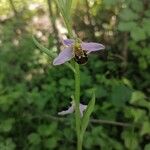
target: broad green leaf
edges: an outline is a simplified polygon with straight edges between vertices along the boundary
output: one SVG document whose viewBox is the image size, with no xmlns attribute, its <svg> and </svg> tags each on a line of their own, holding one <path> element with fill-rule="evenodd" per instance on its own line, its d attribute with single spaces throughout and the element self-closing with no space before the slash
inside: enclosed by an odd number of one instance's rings
<svg viewBox="0 0 150 150">
<path fill-rule="evenodd" d="M 144 148 L 144 150 L 150 150 L 150 144 L 146 144 Z"/>
<path fill-rule="evenodd" d="M 131 0 L 131 6 L 133 10 L 140 13 L 141 12 L 142 12 L 144 7 L 143 6 L 143 2 L 140 0 Z"/>
<path fill-rule="evenodd" d="M 143 124 L 141 131 L 141 136 L 143 136 L 145 134 L 150 134 L 150 122 L 148 121 L 144 121 Z"/>
<path fill-rule="evenodd" d="M 139 91 L 135 91 L 132 93 L 131 102 L 132 103 L 137 103 L 137 102 L 142 100 L 145 99 L 145 94 Z"/>
<path fill-rule="evenodd" d="M 128 22 L 120 21 L 118 25 L 118 29 L 121 31 L 128 31 L 129 32 L 130 31 L 137 26 L 136 22 L 132 21 Z"/>
<path fill-rule="evenodd" d="M 144 57 L 140 57 L 138 60 L 139 64 L 139 67 L 142 69 L 140 70 L 144 70 L 147 69 L 148 65 L 148 64 Z"/>
<path fill-rule="evenodd" d="M 9 132 L 12 128 L 13 124 L 15 121 L 15 119 L 14 118 L 10 118 L 8 119 L 7 119 L 0 123 L 0 131 L 5 132 Z"/>
<path fill-rule="evenodd" d="M 113 86 L 112 91 L 110 95 L 110 99 L 113 104 L 114 105 L 118 107 L 120 107 L 124 105 L 126 101 L 129 101 L 131 97 L 132 90 L 126 86 L 122 84 L 118 84 L 120 85 Z"/>
<path fill-rule="evenodd" d="M 124 141 L 125 145 L 127 149 L 136 150 L 138 149 L 138 136 L 131 130 L 127 130 L 123 132 L 121 136 L 122 136 L 122 138 Z"/>
<path fill-rule="evenodd" d="M 149 18 L 145 19 L 147 18 L 143 19 L 143 23 L 142 27 L 147 35 L 148 36 L 150 36 L 150 19 Z"/>
<path fill-rule="evenodd" d="M 132 82 L 127 78 L 123 77 L 125 78 L 122 78 L 123 83 L 129 87 L 132 88 L 133 86 L 132 87 Z"/>
<path fill-rule="evenodd" d="M 97 85 L 99 86 L 96 86 L 96 97 L 100 98 L 108 96 L 107 95 L 107 91 L 105 87 L 101 85 Z"/>
<path fill-rule="evenodd" d="M 150 9 L 149 9 L 145 11 L 145 15 L 146 17 L 150 17 Z"/>
<path fill-rule="evenodd" d="M 130 21 L 138 19 L 139 17 L 137 14 L 130 9 L 128 8 L 126 8 L 122 10 L 119 15 L 122 20 L 126 21 Z"/>
<path fill-rule="evenodd" d="M 5 141 L 1 141 L 1 138 L 0 141 L 0 150 L 15 150 L 16 146 L 14 142 L 13 142 L 11 138 L 7 138 L 9 139 L 5 139 Z"/>
<path fill-rule="evenodd" d="M 134 104 L 145 107 L 149 109 L 150 107 L 150 103 L 144 99 L 146 99 L 146 98 L 145 94 L 143 92 L 139 91 L 134 91 L 132 94 L 130 103 L 133 104 Z"/>
<path fill-rule="evenodd" d="M 146 38 L 146 34 L 143 28 L 139 27 L 135 27 L 132 31 L 131 29 L 131 37 L 134 39 L 132 40 L 138 41 L 147 39 Z"/>
<path fill-rule="evenodd" d="M 135 121 L 133 122 L 142 122 L 144 118 L 143 117 L 143 116 L 146 117 L 146 111 L 139 109 L 133 109 L 126 107 L 124 110 L 125 115 L 127 118 L 131 118 Z"/>
<path fill-rule="evenodd" d="M 53 149 L 57 147 L 57 137 L 53 137 L 55 136 L 48 138 L 44 141 L 44 146 L 49 149 Z"/>
<path fill-rule="evenodd" d="M 103 3 L 107 6 L 105 7 L 110 7 L 116 5 L 118 2 L 118 0 L 104 0 Z"/>
<path fill-rule="evenodd" d="M 95 94 L 93 90 L 93 95 L 91 100 L 88 105 L 84 113 L 81 123 L 81 135 L 83 135 L 88 125 L 91 113 L 93 112 L 95 104 Z"/>
<path fill-rule="evenodd" d="M 34 145 L 36 145 L 40 143 L 41 141 L 40 135 L 37 133 L 31 133 L 28 137 L 29 142 Z"/>
<path fill-rule="evenodd" d="M 51 135 L 56 131 L 57 127 L 57 123 L 52 123 L 48 125 L 40 125 L 38 128 L 38 133 L 43 136 L 47 136 Z"/>
</svg>

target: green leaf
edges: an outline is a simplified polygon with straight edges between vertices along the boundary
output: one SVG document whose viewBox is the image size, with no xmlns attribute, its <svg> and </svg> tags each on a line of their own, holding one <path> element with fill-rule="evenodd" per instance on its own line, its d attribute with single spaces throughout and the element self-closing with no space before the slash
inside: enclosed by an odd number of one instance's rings
<svg viewBox="0 0 150 150">
<path fill-rule="evenodd" d="M 146 10 L 145 11 L 145 15 L 146 17 L 150 17 L 150 9 Z"/>
<path fill-rule="evenodd" d="M 124 141 L 125 145 L 127 149 L 136 150 L 138 149 L 138 138 L 136 134 L 131 130 L 127 130 L 123 132 L 121 136 L 122 136 L 122 138 Z"/>
<path fill-rule="evenodd" d="M 144 29 L 140 27 L 136 27 L 132 30 L 131 31 L 131 36 L 135 42 L 136 41 L 145 40 L 146 39 L 146 35 Z"/>
<path fill-rule="evenodd" d="M 118 0 L 104 0 L 103 2 L 105 6 L 106 4 L 106 8 L 107 7 L 115 6 L 118 2 Z"/>
<path fill-rule="evenodd" d="M 95 104 L 95 94 L 93 90 L 93 95 L 91 100 L 88 105 L 84 113 L 81 123 L 81 135 L 83 135 L 88 125 L 91 113 L 93 112 Z"/>
<path fill-rule="evenodd" d="M 137 103 L 137 102 L 142 100 L 145 99 L 146 95 L 145 97 L 145 94 L 140 91 L 134 91 L 132 94 L 131 103 Z"/>
<path fill-rule="evenodd" d="M 37 133 L 31 133 L 28 137 L 29 142 L 34 145 L 36 145 L 40 143 L 41 141 L 40 135 Z"/>
<path fill-rule="evenodd" d="M 145 145 L 144 150 L 150 150 L 150 144 L 146 144 L 148 145 Z"/>
<path fill-rule="evenodd" d="M 12 128 L 12 126 L 15 121 L 15 119 L 14 118 L 10 118 L 6 120 L 4 120 L 4 121 L 0 123 L 0 131 L 7 132 L 9 132 Z"/>
<path fill-rule="evenodd" d="M 128 8 L 126 8 L 122 10 L 119 15 L 122 20 L 126 21 L 130 21 L 138 19 L 139 16 L 134 12 L 130 9 Z"/>
<path fill-rule="evenodd" d="M 47 139 L 44 141 L 44 143 L 45 147 L 49 149 L 53 149 L 57 147 L 57 137 L 51 137 Z"/>
<path fill-rule="evenodd" d="M 57 123 L 52 123 L 48 125 L 40 125 L 38 128 L 38 133 L 42 136 L 47 136 L 51 135 L 56 131 L 57 127 Z"/>
<path fill-rule="evenodd" d="M 143 136 L 145 134 L 150 134 L 150 122 L 149 121 L 145 121 L 144 123 L 143 121 L 143 125 L 141 131 L 141 136 Z"/>
<path fill-rule="evenodd" d="M 125 113 L 125 115 L 127 118 L 131 118 L 135 121 L 133 122 L 137 122 L 138 123 L 143 121 L 143 118 L 144 120 L 146 116 L 146 112 L 144 110 L 136 109 L 132 109 L 128 107 L 126 107 L 124 111 Z"/>
<path fill-rule="evenodd" d="M 120 107 L 124 105 L 126 101 L 129 101 L 131 97 L 132 90 L 130 89 L 126 86 L 122 84 L 118 84 L 120 85 L 113 86 L 112 91 L 110 95 L 110 99 L 113 104 L 114 105 L 118 107 Z"/>
<path fill-rule="evenodd" d="M 32 36 L 33 41 L 37 47 L 42 51 L 40 52 L 43 52 L 49 56 L 50 58 L 54 58 L 55 57 L 54 53 L 53 53 L 48 49 L 41 44 L 36 40 L 34 36 Z"/>
<path fill-rule="evenodd" d="M 140 91 L 134 91 L 132 94 L 130 103 L 133 104 L 145 107 L 149 109 L 150 108 L 150 104 L 146 99 L 146 97 L 144 93 Z"/>
<path fill-rule="evenodd" d="M 144 57 L 140 57 L 138 60 L 139 64 L 139 66 L 141 69 L 142 70 L 147 69 L 148 65 L 147 62 Z"/>
<path fill-rule="evenodd" d="M 119 22 L 118 26 L 118 30 L 123 31 L 130 31 L 137 26 L 136 22 L 132 21 L 128 22 L 120 21 L 122 22 Z"/>
<path fill-rule="evenodd" d="M 11 138 L 7 138 L 9 139 L 5 139 L 4 143 L 3 141 L 0 141 L 0 150 L 15 150 L 16 146 L 14 142 L 13 142 Z"/>
<path fill-rule="evenodd" d="M 147 35 L 148 36 L 150 36 L 150 19 L 148 18 L 149 19 L 144 18 L 143 21 L 143 23 L 142 27 L 145 32 Z"/>
<path fill-rule="evenodd" d="M 140 0 L 132 0 L 131 2 L 131 6 L 133 10 L 140 13 L 141 12 L 142 12 L 144 7 L 143 6 L 144 3 Z"/>
</svg>

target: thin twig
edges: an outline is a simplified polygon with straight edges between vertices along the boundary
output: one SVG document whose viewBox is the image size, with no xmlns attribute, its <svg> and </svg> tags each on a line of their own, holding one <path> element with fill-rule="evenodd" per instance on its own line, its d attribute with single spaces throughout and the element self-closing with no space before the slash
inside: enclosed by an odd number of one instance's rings
<svg viewBox="0 0 150 150">
<path fill-rule="evenodd" d="M 91 119 L 92 124 L 93 123 L 106 124 L 114 125 L 118 126 L 131 127 L 132 125 L 132 124 L 121 122 L 112 121 L 108 120 L 96 119 Z"/>
<path fill-rule="evenodd" d="M 118 126 L 128 127 L 132 127 L 133 125 L 133 124 L 121 122 L 108 120 L 98 119 L 91 119 L 90 122 L 93 123 L 102 124 L 106 124 Z M 46 115 L 40 115 L 31 117 L 30 119 L 37 118 L 46 118 L 51 119 L 57 121 L 63 122 L 67 120 L 68 120 L 68 118 L 62 117 L 58 117 L 45 114 Z"/>
</svg>

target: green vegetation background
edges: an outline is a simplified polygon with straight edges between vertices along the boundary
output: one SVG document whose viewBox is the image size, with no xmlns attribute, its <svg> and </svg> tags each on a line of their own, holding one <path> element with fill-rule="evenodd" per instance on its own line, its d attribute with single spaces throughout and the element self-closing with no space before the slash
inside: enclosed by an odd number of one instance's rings
<svg viewBox="0 0 150 150">
<path fill-rule="evenodd" d="M 36 36 L 41 43 L 50 49 L 50 51 L 55 52 L 60 50 L 60 44 L 59 37 L 65 36 L 66 32 L 54 1 L 37 0 L 1 0 L 0 3 L 0 150 L 75 150 L 76 140 L 73 114 L 65 117 L 60 117 L 56 114 L 63 109 L 70 105 L 70 97 L 73 93 L 74 89 L 73 73 L 65 65 L 54 67 L 51 65 L 52 61 L 44 54 L 39 51 L 34 44 L 32 38 L 32 34 Z M 91 88 L 96 87 L 96 105 L 84 139 L 84 150 L 150 150 L 150 117 L 150 74 L 149 70 L 150 66 L 150 5 L 149 0 L 82 0 L 78 6 L 73 18 L 73 27 L 78 35 L 82 40 L 100 42 L 104 44 L 108 53 L 107 60 L 104 53 L 99 53 L 90 55 L 88 63 L 81 67 L 81 101 L 86 105 L 91 97 Z M 115 122 L 121 122 L 124 123 L 120 126 Z"/>
</svg>

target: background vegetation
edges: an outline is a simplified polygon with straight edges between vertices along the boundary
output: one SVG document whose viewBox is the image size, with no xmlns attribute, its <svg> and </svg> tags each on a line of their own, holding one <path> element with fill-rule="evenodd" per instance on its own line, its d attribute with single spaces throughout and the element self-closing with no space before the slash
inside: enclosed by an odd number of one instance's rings
<svg viewBox="0 0 150 150">
<path fill-rule="evenodd" d="M 70 104 L 69 98 L 73 93 L 74 82 L 72 72 L 65 66 L 53 67 L 49 58 L 38 50 L 34 44 L 32 38 L 33 33 L 39 40 L 44 45 L 54 52 L 59 51 L 61 38 L 67 35 L 61 18 L 59 15 L 58 10 L 54 1 L 47 0 L 1 0 L 0 3 L 0 150 L 67 150 L 74 150 L 76 143 L 75 136 L 74 119 L 72 114 L 64 118 L 57 115 L 57 113 Z M 108 55 L 107 60 L 105 52 L 91 55 L 87 64 L 81 67 L 82 71 L 81 76 L 82 85 L 81 90 L 82 90 L 81 101 L 86 105 L 91 97 L 90 88 L 96 87 L 96 106 L 90 124 L 86 133 L 84 144 L 84 149 L 91 150 L 150 150 L 150 116 L 150 74 L 149 70 L 150 64 L 150 5 L 149 0 L 82 0 L 78 6 L 73 18 L 74 22 L 73 27 L 76 33 L 82 40 L 99 42 L 105 44 Z"/>
</svg>

